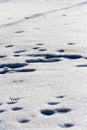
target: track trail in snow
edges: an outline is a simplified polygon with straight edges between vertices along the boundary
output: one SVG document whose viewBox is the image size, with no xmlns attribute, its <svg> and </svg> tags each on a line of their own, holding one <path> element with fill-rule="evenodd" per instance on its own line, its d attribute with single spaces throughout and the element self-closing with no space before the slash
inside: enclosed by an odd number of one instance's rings
<svg viewBox="0 0 87 130">
<path fill-rule="evenodd" d="M 75 7 L 81 6 L 87 4 L 87 1 L 83 1 L 85 2 L 77 3 L 77 4 L 66 7 L 62 8 L 49 11 L 41 13 L 37 13 L 30 16 L 25 16 L 24 18 L 17 21 L 5 24 L 1 25 L 0 24 L 0 28 L 4 27 L 8 27 L 14 25 L 24 22 L 27 20 L 31 20 L 39 17 L 43 17 L 45 15 L 51 14 L 57 12 L 63 11 L 64 10 L 68 10 Z"/>
</svg>

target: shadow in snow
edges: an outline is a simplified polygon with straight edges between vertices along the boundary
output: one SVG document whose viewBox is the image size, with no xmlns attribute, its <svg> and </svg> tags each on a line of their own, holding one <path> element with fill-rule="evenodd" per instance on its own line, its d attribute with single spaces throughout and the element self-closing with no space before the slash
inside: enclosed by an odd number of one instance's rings
<svg viewBox="0 0 87 130">
<path fill-rule="evenodd" d="M 18 111 L 24 109 L 21 107 L 15 107 L 11 109 L 14 111 Z"/>
<path fill-rule="evenodd" d="M 14 46 L 12 45 L 9 45 L 5 46 L 5 48 L 10 48 Z"/>
<path fill-rule="evenodd" d="M 23 67 L 29 65 L 26 63 L 10 63 L 6 64 L 0 64 L 0 68 L 2 68 L 7 67 L 12 69 L 17 68 Z M 5 71 L 6 71 L 6 70 L 5 69 Z"/>
<path fill-rule="evenodd" d="M 61 59 L 55 58 L 53 59 L 47 59 L 49 60 L 43 59 L 33 59 L 29 60 L 31 59 L 25 61 L 28 63 L 48 63 L 57 62 L 61 61 Z"/>
<path fill-rule="evenodd" d="M 70 123 L 64 123 L 63 125 L 59 125 L 64 128 L 69 128 L 74 126 L 74 124 Z"/>
<path fill-rule="evenodd" d="M 54 114 L 55 112 L 54 111 L 49 109 L 44 109 L 46 110 L 41 110 L 41 114 L 45 115 L 46 116 L 50 116 Z"/>
<path fill-rule="evenodd" d="M 0 109 L 0 113 L 2 113 L 6 111 L 7 110 L 2 109 L 1 111 Z"/>
<path fill-rule="evenodd" d="M 22 53 L 28 51 L 26 50 L 20 50 L 18 51 L 13 52 L 15 53 Z"/>
<path fill-rule="evenodd" d="M 75 67 L 87 67 L 87 64 L 82 64 L 84 65 L 78 65 Z"/>
<path fill-rule="evenodd" d="M 57 111 L 55 112 L 61 113 L 64 114 L 62 113 L 67 113 L 71 111 L 71 109 L 69 108 L 59 108 L 54 110 Z"/>
<path fill-rule="evenodd" d="M 37 70 L 35 69 L 21 69 L 20 70 L 16 70 L 14 71 L 19 73 L 22 72 L 33 72 Z"/>
<path fill-rule="evenodd" d="M 48 102 L 49 105 L 58 105 L 60 103 L 58 102 Z"/>
<path fill-rule="evenodd" d="M 21 123 L 27 123 L 31 120 L 27 119 L 22 119 L 17 122 Z"/>
<path fill-rule="evenodd" d="M 49 54 L 30 54 L 26 56 L 35 57 L 44 57 L 46 59 L 61 58 L 63 58 L 72 59 L 70 60 L 79 59 L 83 57 L 81 55 L 73 54 L 72 55 L 66 54 L 64 55 L 60 54 L 62 55 Z"/>
<path fill-rule="evenodd" d="M 4 58 L 8 56 L 2 55 L 0 55 L 0 58 Z"/>
<path fill-rule="evenodd" d="M 18 32 L 14 32 L 17 33 L 23 33 L 25 31 L 16 31 Z"/>
</svg>

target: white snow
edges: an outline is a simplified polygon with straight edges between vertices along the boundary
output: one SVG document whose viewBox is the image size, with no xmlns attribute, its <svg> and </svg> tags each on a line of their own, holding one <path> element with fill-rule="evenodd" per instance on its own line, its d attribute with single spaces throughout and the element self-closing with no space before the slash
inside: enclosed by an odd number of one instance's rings
<svg viewBox="0 0 87 130">
<path fill-rule="evenodd" d="M 66 129 L 75 130 L 87 130 L 87 66 L 87 1 L 83 0 L 20 0 L 0 0 L 0 130 L 62 130 Z"/>
</svg>

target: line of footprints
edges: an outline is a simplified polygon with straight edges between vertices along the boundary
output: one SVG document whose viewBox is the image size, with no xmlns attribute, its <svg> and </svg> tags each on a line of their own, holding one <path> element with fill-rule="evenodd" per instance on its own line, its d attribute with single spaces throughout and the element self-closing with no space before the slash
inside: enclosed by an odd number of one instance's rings
<svg viewBox="0 0 87 130">
<path fill-rule="evenodd" d="M 11 98 L 10 96 L 10 101 L 6 103 L 9 105 L 13 105 L 19 102 L 17 101 L 21 99 L 22 98 Z M 17 107 L 13 107 L 12 110 L 13 111 L 19 111 L 23 109 L 23 107 L 15 106 Z M 30 121 L 29 119 L 21 119 L 17 121 L 20 123 L 26 123 Z M 0 109 L 0 114 L 4 112 L 6 112 L 6 110 L 4 109 Z M 0 106 L 4 104 L 2 103 L 0 103 Z M 1 120 L 0 122 L 2 122 Z"/>
<path fill-rule="evenodd" d="M 53 109 L 44 109 L 40 111 L 41 113 L 42 114 L 46 116 L 51 116 L 55 114 L 55 113 L 66 114 L 71 111 L 73 110 L 70 108 L 64 107 L 60 107 L 62 108 L 58 108 L 51 110 Z M 68 123 L 60 124 L 59 123 L 60 127 L 67 128 L 73 127 L 75 125 L 73 123 L 67 122 Z M 59 102 L 55 101 L 57 102 L 48 102 L 47 104 L 52 106 L 53 105 L 54 106 L 59 104 Z M 66 96 L 62 95 L 60 96 L 58 96 L 55 98 L 62 99 Z"/>
<path fill-rule="evenodd" d="M 65 114 L 71 111 L 72 109 L 65 107 L 60 107 L 62 108 L 58 108 L 51 110 L 53 109 L 44 109 L 40 110 L 40 114 L 45 115 L 43 116 L 48 116 L 49 117 L 56 113 Z M 17 104 L 15 103 L 18 103 L 18 100 L 22 99 L 20 98 L 11 98 L 10 96 L 10 101 L 6 103 L 8 104 L 11 105 Z M 65 128 L 69 128 L 74 126 L 74 124 L 69 122 L 63 124 L 61 124 L 58 126 Z M 12 111 L 18 111 L 23 110 L 23 107 L 17 106 L 16 107 L 12 107 Z M 22 119 L 18 120 L 18 122 L 24 124 L 22 123 L 26 124 L 24 123 L 28 123 L 31 121 L 28 119 Z M 47 102 L 48 105 L 53 105 L 54 106 L 59 104 L 59 102 L 55 101 L 57 102 Z M 58 99 L 62 99 L 66 96 L 62 95 L 60 96 L 55 97 Z M 6 111 L 5 109 L 0 109 L 0 114 Z M 2 103 L 0 103 L 0 106 L 4 104 Z"/>
</svg>

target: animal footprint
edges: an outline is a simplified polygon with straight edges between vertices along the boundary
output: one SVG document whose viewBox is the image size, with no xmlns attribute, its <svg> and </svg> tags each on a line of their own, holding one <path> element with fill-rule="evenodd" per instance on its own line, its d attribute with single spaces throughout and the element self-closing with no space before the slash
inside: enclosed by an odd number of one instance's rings
<svg viewBox="0 0 87 130">
<path fill-rule="evenodd" d="M 24 109 L 21 107 L 13 107 L 12 110 L 14 111 L 18 111 Z"/>
<path fill-rule="evenodd" d="M 50 116 L 54 114 L 55 112 L 53 110 L 47 109 L 43 109 L 45 110 L 41 110 L 41 114 L 42 114 L 46 116 Z"/>
<path fill-rule="evenodd" d="M 7 56 L 5 55 L 0 55 L 0 58 L 5 58 Z"/>
<path fill-rule="evenodd" d="M 64 114 L 65 113 L 67 113 L 71 111 L 71 109 L 69 108 L 59 108 L 54 110 L 56 111 L 56 112 Z"/>
<path fill-rule="evenodd" d="M 14 32 L 17 33 L 23 33 L 25 31 L 16 31 L 18 32 Z"/>
<path fill-rule="evenodd" d="M 45 44 L 41 43 L 38 43 L 35 45 L 40 45 L 40 46 Z"/>
<path fill-rule="evenodd" d="M 2 109 L 1 111 L 0 109 L 0 113 L 2 113 L 6 111 L 7 110 Z"/>
<path fill-rule="evenodd" d="M 59 104 L 59 102 L 48 102 L 49 105 L 55 105 Z"/>
<path fill-rule="evenodd" d="M 64 98 L 64 95 L 60 95 L 62 96 L 58 96 L 55 98 Z"/>
<path fill-rule="evenodd" d="M 13 102 L 9 101 L 11 102 L 7 102 L 7 104 L 16 104 L 18 102 L 16 101 L 11 101 Z"/>
<path fill-rule="evenodd" d="M 68 45 L 75 45 L 77 43 L 68 43 Z"/>
<path fill-rule="evenodd" d="M 6 45 L 8 46 L 4 46 L 7 48 L 13 47 L 13 45 Z"/>
<path fill-rule="evenodd" d="M 69 128 L 74 126 L 74 124 L 70 123 L 63 123 L 65 124 L 59 126 L 66 128 Z"/>
<path fill-rule="evenodd" d="M 37 51 L 46 51 L 48 49 L 40 49 Z"/>
<path fill-rule="evenodd" d="M 61 50 L 58 50 L 56 51 L 62 53 L 66 51 L 63 49 L 59 49 Z"/>
<path fill-rule="evenodd" d="M 22 53 L 28 51 L 26 50 L 20 50 L 18 51 L 13 52 L 15 53 Z"/>
<path fill-rule="evenodd" d="M 26 119 L 22 119 L 17 122 L 21 123 L 27 123 L 31 120 Z"/>
<path fill-rule="evenodd" d="M 4 103 L 0 103 L 0 107 L 2 104 Z"/>
<path fill-rule="evenodd" d="M 40 48 L 39 47 L 35 47 L 32 49 L 36 50 Z"/>
</svg>

